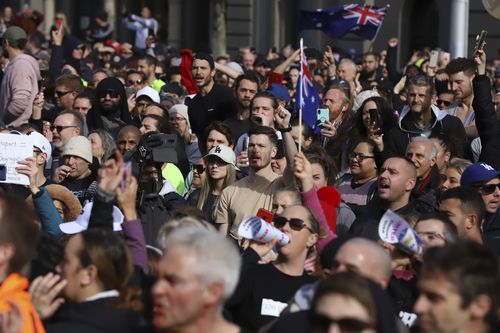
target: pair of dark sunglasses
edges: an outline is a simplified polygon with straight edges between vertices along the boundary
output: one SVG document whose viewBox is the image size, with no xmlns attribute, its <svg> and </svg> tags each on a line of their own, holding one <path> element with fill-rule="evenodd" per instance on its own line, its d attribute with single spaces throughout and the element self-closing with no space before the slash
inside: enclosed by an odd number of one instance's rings
<svg viewBox="0 0 500 333">
<path fill-rule="evenodd" d="M 56 89 L 55 94 L 56 94 L 58 98 L 60 98 L 66 95 L 67 94 L 73 92 L 71 91 L 57 91 Z"/>
<path fill-rule="evenodd" d="M 303 220 L 296 218 L 287 219 L 286 217 L 275 215 L 273 218 L 273 224 L 276 228 L 280 229 L 282 228 L 288 223 L 291 229 L 296 231 L 300 231 L 305 228 L 314 234 L 315 232 L 310 228 L 309 228 Z"/>
<path fill-rule="evenodd" d="M 373 325 L 358 319 L 352 318 L 333 319 L 321 314 L 315 314 L 312 318 L 313 324 L 315 331 L 322 332 L 328 332 L 330 328 L 333 324 L 337 325 L 341 332 L 346 333 L 359 333 L 366 329 L 373 328 Z"/>
<path fill-rule="evenodd" d="M 443 105 L 447 107 L 449 107 L 452 103 L 452 102 L 444 100 L 439 99 L 438 98 L 437 103 L 438 106 Z"/>
<path fill-rule="evenodd" d="M 128 83 L 129 85 L 140 84 L 142 83 L 142 80 L 138 79 L 140 80 L 128 80 Z"/>
<path fill-rule="evenodd" d="M 74 125 L 68 126 L 60 126 L 52 125 L 51 124 L 50 129 L 53 132 L 55 130 L 59 133 L 63 131 L 64 129 L 69 128 L 75 128 L 78 126 L 72 126 Z"/>
<path fill-rule="evenodd" d="M 202 174 L 205 170 L 205 166 L 201 164 L 194 164 L 192 165 L 192 169 L 193 173 L 195 170 L 198 174 Z"/>
<path fill-rule="evenodd" d="M 492 184 L 480 186 L 479 189 L 483 194 L 483 195 L 487 195 L 491 194 L 495 192 L 496 188 L 499 188 L 500 190 L 500 183 L 496 184 Z"/>
<path fill-rule="evenodd" d="M 100 93 L 99 98 L 103 98 L 109 95 L 112 98 L 118 98 L 120 96 L 118 92 L 112 89 L 108 89 Z"/>
</svg>

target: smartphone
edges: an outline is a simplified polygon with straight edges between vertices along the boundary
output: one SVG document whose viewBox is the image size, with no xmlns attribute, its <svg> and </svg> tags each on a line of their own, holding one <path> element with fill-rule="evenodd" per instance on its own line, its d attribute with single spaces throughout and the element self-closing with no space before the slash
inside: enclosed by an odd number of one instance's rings
<svg viewBox="0 0 500 333">
<path fill-rule="evenodd" d="M 127 161 L 129 162 L 126 162 L 124 167 L 125 171 L 125 172 L 121 181 L 120 187 L 122 192 L 125 191 L 126 183 L 126 175 L 129 170 L 131 170 L 132 166 L 132 165 L 131 161 Z"/>
<path fill-rule="evenodd" d="M 0 181 L 5 181 L 6 179 L 6 172 L 7 174 L 6 166 L 4 165 L 0 165 Z"/>
<path fill-rule="evenodd" d="M 133 88 L 129 87 L 125 87 L 126 97 L 129 98 L 133 93 L 134 95 L 134 92 Z"/>
<path fill-rule="evenodd" d="M 263 208 L 259 208 L 259 209 L 256 215 L 258 217 L 269 223 L 272 223 L 273 221 L 274 213 Z"/>
<path fill-rule="evenodd" d="M 440 53 L 439 50 L 432 50 L 429 62 L 429 67 L 437 67 L 438 64 L 439 54 Z"/>
<path fill-rule="evenodd" d="M 242 146 L 242 151 L 248 151 L 249 143 L 249 139 L 250 138 L 246 137 L 243 139 Z"/>
<path fill-rule="evenodd" d="M 472 56 L 475 57 L 477 53 L 478 50 L 482 50 L 485 44 L 485 40 L 487 33 L 487 31 L 485 30 L 481 30 L 481 32 L 476 36 L 476 40 L 474 50 Z"/>
<path fill-rule="evenodd" d="M 329 117 L 329 109 L 327 108 L 320 108 L 318 109 L 317 110 L 317 119 L 316 123 L 318 126 L 322 126 L 327 122 L 330 120 Z"/>
<path fill-rule="evenodd" d="M 378 116 L 378 112 L 377 109 L 369 109 L 370 118 L 370 122 L 375 124 L 378 125 L 378 120 L 379 120 Z"/>
</svg>

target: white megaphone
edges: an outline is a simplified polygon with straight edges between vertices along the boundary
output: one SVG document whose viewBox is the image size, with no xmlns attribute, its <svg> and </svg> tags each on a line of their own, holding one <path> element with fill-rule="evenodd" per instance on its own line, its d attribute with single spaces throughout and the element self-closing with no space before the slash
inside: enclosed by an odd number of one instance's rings
<svg viewBox="0 0 500 333">
<path fill-rule="evenodd" d="M 253 240 L 258 242 L 265 243 L 272 241 L 273 239 L 277 239 L 280 245 L 287 245 L 290 241 L 288 235 L 276 228 L 271 224 L 256 216 L 251 216 L 244 219 L 240 224 L 238 228 L 238 236 L 244 238 Z"/>
</svg>

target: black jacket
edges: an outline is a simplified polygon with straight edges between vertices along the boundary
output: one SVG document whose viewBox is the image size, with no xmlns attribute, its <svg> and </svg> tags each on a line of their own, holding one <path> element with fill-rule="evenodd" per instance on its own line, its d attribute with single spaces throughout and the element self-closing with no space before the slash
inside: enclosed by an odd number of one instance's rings
<svg viewBox="0 0 500 333">
<path fill-rule="evenodd" d="M 385 147 L 384 154 L 386 157 L 395 156 L 405 156 L 406 148 L 411 138 L 417 136 L 422 136 L 422 131 L 416 127 L 411 119 L 411 111 L 409 106 L 405 106 L 401 114 L 398 126 L 392 129 L 388 134 L 384 136 L 384 143 Z M 466 133 L 463 125 L 460 119 L 457 117 L 449 115 L 435 106 L 431 106 L 432 112 L 432 122 L 431 137 L 442 133 L 449 137 L 454 142 L 459 142 L 465 155 L 470 156 L 470 149 L 468 145 Z"/>
<path fill-rule="evenodd" d="M 493 106 L 491 94 L 491 86 L 489 78 L 485 75 L 479 75 L 474 78 L 473 83 L 474 98 L 472 104 L 475 114 L 476 125 L 481 142 L 482 148 L 478 162 L 484 162 L 492 166 L 495 170 L 500 170 L 500 126 Z"/>
<path fill-rule="evenodd" d="M 482 226 L 482 238 L 484 245 L 488 248 L 498 257 L 500 257 L 500 209 L 497 209 L 497 212 L 493 214 L 488 214 L 486 219 Z"/>
<path fill-rule="evenodd" d="M 131 310 L 119 309 L 111 306 L 111 303 L 117 298 L 104 298 L 93 301 L 89 301 L 76 304 L 67 303 L 62 306 L 45 326 L 48 333 L 70 332 L 75 333 L 116 333 L 139 332 L 144 324 L 139 314 Z"/>
</svg>

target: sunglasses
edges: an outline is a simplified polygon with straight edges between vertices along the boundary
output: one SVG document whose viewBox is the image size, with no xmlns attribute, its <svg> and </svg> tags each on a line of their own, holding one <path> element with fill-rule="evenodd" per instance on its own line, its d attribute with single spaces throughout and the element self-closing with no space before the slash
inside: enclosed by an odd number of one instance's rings
<svg viewBox="0 0 500 333">
<path fill-rule="evenodd" d="M 273 224 L 276 228 L 280 229 L 282 228 L 288 223 L 291 229 L 295 231 L 300 231 L 305 228 L 314 234 L 317 233 L 307 226 L 303 220 L 296 218 L 287 219 L 286 217 L 275 215 L 273 218 Z"/>
<path fill-rule="evenodd" d="M 444 100 L 438 99 L 437 101 L 437 105 L 443 105 L 447 107 L 449 107 L 452 103 L 452 102 Z"/>
<path fill-rule="evenodd" d="M 51 131 L 54 131 L 55 130 L 60 133 L 63 130 L 67 128 L 75 128 L 78 126 L 61 126 L 51 125 L 50 128 Z"/>
<path fill-rule="evenodd" d="M 195 170 L 198 174 L 202 174 L 205 170 L 205 166 L 201 164 L 194 164 L 192 165 L 192 169 L 193 173 Z"/>
<path fill-rule="evenodd" d="M 112 89 L 109 89 L 104 91 L 98 96 L 101 98 L 103 98 L 109 95 L 112 98 L 118 98 L 120 96 L 118 92 Z"/>
<path fill-rule="evenodd" d="M 58 91 L 56 90 L 55 92 L 57 96 L 58 97 L 60 98 L 66 95 L 67 94 L 72 92 L 73 91 L 68 91 L 62 92 L 64 91 Z"/>
<path fill-rule="evenodd" d="M 129 85 L 140 84 L 142 83 L 142 80 L 128 80 L 128 83 Z"/>
<path fill-rule="evenodd" d="M 496 184 L 492 184 L 480 186 L 479 189 L 482 193 L 483 195 L 487 195 L 491 194 L 495 192 L 496 188 L 499 188 L 500 190 L 500 183 Z"/>
<path fill-rule="evenodd" d="M 357 333 L 361 332 L 366 329 L 373 328 L 373 325 L 358 319 L 353 318 L 333 319 L 326 316 L 318 314 L 314 314 L 312 318 L 313 323 L 314 327 L 317 331 L 325 332 L 329 331 L 332 324 L 337 325 L 341 332 Z"/>
</svg>

